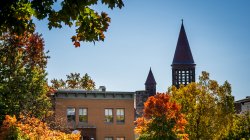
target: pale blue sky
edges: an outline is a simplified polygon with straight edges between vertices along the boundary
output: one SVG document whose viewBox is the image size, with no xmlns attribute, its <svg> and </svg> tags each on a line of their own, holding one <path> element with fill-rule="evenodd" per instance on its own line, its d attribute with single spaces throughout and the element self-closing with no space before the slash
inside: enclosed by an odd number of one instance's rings
<svg viewBox="0 0 250 140">
<path fill-rule="evenodd" d="M 207 1 L 203 0 L 198 1 L 196 0 L 160 0 L 156 1 L 144 0 L 130 0 L 125 2 L 125 8 L 110 10 L 104 5 L 100 5 L 93 7 L 99 11 L 106 11 L 111 18 L 111 23 L 104 42 L 95 43 L 81 43 L 81 48 L 74 48 L 70 38 L 75 32 L 74 28 L 52 29 L 50 32 L 47 27 L 47 21 L 36 21 L 37 25 L 37 31 L 43 34 L 47 50 L 51 51 L 47 69 L 49 81 L 54 78 L 66 78 L 66 74 L 73 72 L 78 72 L 82 74 L 88 73 L 94 80 L 97 86 L 105 85 L 107 90 L 124 91 L 130 91 L 143 90 L 145 81 L 150 67 L 151 67 L 157 83 L 157 91 L 161 92 L 165 92 L 170 85 L 172 80 L 171 73 L 171 66 L 181 24 L 181 19 L 184 18 L 184 24 L 193 56 L 196 64 L 196 81 L 202 70 L 209 71 L 211 79 L 217 80 L 221 84 L 227 79 L 232 85 L 233 94 L 237 100 L 241 99 L 250 94 L 250 15 L 250 0 L 244 0 L 237 1 L 233 0 L 211 0 Z"/>
</svg>

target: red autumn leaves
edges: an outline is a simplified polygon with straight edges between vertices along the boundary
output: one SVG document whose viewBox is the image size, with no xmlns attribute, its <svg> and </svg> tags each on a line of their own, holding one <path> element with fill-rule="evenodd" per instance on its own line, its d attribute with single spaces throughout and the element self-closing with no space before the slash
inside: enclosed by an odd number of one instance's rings
<svg viewBox="0 0 250 140">
<path fill-rule="evenodd" d="M 181 112 L 181 106 L 174 101 L 171 100 L 171 96 L 169 94 L 159 93 L 154 96 L 149 97 L 147 101 L 144 104 L 144 112 L 143 116 L 137 119 L 136 122 L 137 126 L 134 131 L 140 135 L 146 133 L 150 135 L 154 135 L 166 138 L 168 138 L 168 136 L 173 134 L 177 137 L 183 139 L 188 139 L 188 135 L 186 134 L 185 133 L 185 126 L 187 122 L 184 116 Z M 168 130 L 170 131 L 165 131 Z"/>
</svg>

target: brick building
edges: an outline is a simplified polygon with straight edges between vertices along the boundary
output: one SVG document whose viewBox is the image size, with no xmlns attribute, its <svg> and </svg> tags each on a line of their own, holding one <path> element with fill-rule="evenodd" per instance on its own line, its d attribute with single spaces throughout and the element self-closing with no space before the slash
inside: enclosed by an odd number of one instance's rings
<svg viewBox="0 0 250 140">
<path fill-rule="evenodd" d="M 135 92 L 122 92 L 106 91 L 104 87 L 100 90 L 96 90 L 90 91 L 74 89 L 60 89 L 54 93 L 55 107 L 55 117 L 56 121 L 62 122 L 62 124 L 73 130 L 80 130 L 84 139 L 97 140 L 130 140 L 134 139 L 134 96 Z"/>
</svg>

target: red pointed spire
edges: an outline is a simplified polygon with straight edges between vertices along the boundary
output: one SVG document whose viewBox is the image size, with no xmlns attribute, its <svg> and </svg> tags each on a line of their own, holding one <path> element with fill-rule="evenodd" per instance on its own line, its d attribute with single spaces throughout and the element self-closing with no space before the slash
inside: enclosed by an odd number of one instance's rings
<svg viewBox="0 0 250 140">
<path fill-rule="evenodd" d="M 178 40 L 174 56 L 172 64 L 194 64 L 194 62 L 191 50 L 189 44 L 186 34 L 183 23 L 183 19 L 182 22 L 182 23 L 180 31 Z"/>
<path fill-rule="evenodd" d="M 156 85 L 156 82 L 153 74 L 151 68 L 150 69 L 150 70 L 148 74 L 148 76 L 146 80 L 145 85 Z"/>
</svg>

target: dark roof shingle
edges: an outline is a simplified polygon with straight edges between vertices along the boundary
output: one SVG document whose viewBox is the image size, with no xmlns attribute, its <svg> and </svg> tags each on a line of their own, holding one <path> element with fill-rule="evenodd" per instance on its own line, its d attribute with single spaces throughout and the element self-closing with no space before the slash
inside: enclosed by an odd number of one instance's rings
<svg viewBox="0 0 250 140">
<path fill-rule="evenodd" d="M 148 74 L 148 76 L 146 80 L 145 85 L 149 85 L 156 84 L 156 82 L 153 74 L 151 70 L 151 67 L 150 70 Z"/>
<path fill-rule="evenodd" d="M 172 64 L 194 64 L 194 62 L 191 50 L 189 44 L 186 34 L 183 23 L 182 23 L 180 31 L 178 40 L 174 56 Z"/>
</svg>

